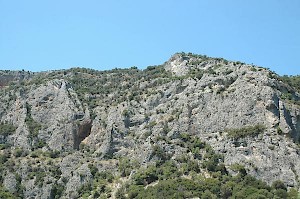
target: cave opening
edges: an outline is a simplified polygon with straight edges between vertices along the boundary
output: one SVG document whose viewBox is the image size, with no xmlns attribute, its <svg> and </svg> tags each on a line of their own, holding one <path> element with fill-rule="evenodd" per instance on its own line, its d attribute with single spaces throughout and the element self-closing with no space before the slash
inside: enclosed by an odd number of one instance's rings
<svg viewBox="0 0 300 199">
<path fill-rule="evenodd" d="M 79 147 L 81 143 L 84 139 L 90 135 L 92 126 L 92 121 L 89 121 L 79 125 L 77 132 L 75 133 L 74 144 L 74 149 L 79 150 Z"/>
</svg>

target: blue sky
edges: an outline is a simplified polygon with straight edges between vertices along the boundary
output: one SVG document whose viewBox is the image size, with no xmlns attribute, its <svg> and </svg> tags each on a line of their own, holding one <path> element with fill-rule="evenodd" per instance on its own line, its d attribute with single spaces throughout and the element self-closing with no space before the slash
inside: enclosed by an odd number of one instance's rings
<svg viewBox="0 0 300 199">
<path fill-rule="evenodd" d="M 112 0 L 108 1 L 96 0 L 42 0 L 0 0 L 0 69 L 41 71 L 74 67 L 85 67 L 103 70 L 117 67 L 121 68 L 135 66 L 142 68 L 152 65 L 158 65 L 168 60 L 170 56 L 176 52 L 188 52 L 250 63 L 269 68 L 280 74 L 300 74 L 300 0 L 253 0 L 249 1 L 235 0 L 184 0 L 153 0 L 149 1 L 133 0 Z"/>
</svg>

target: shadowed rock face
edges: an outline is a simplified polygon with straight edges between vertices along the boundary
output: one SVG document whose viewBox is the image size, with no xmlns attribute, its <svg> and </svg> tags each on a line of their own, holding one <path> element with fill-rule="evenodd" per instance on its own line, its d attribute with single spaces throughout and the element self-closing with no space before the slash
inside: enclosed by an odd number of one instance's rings
<svg viewBox="0 0 300 199">
<path fill-rule="evenodd" d="M 14 90 L 0 90 L 0 121 L 11 124 L 17 129 L 6 136 L 0 136 L 0 142 L 9 144 L 10 159 L 14 161 L 16 149 L 21 149 L 23 154 L 17 160 L 13 169 L 20 177 L 24 186 L 25 199 L 33 195 L 37 198 L 52 198 L 54 185 L 65 186 L 63 193 L 64 198 L 76 198 L 78 189 L 92 179 L 89 163 L 93 162 L 99 170 L 118 172 L 116 160 L 125 156 L 143 166 L 154 164 L 156 160 L 153 154 L 153 146 L 159 146 L 173 159 L 187 154 L 186 149 L 176 144 L 179 140 L 180 135 L 184 133 L 199 137 L 212 146 L 215 151 L 224 155 L 224 162 L 227 168 L 236 163 L 244 165 L 248 173 L 270 184 L 276 180 L 280 180 L 290 187 L 299 187 L 300 165 L 300 149 L 295 142 L 300 138 L 300 109 L 298 103 L 300 96 L 292 88 L 272 77 L 269 70 L 241 63 L 187 54 L 176 54 L 162 66 L 151 67 L 143 71 L 132 69 L 107 71 L 103 72 L 84 69 L 75 69 L 45 73 L 38 73 L 24 79 L 22 85 L 17 82 Z M 36 157 L 40 171 L 47 173 L 38 186 L 36 181 L 28 176 L 34 160 L 30 155 L 35 152 L 49 153 L 56 158 L 51 160 L 58 172 L 54 176 L 50 171 L 47 157 L 41 160 Z M 233 138 L 228 136 L 228 129 L 238 129 L 259 124 L 267 127 L 265 131 L 256 136 Z M 17 179 L 12 172 L 4 170 L 3 176 L 6 188 L 12 191 L 16 190 Z M 0 84 L 7 85 L 8 79 L 4 78 L 5 74 L 0 79 Z M 285 100 L 282 95 L 290 92 L 292 100 Z M 82 142 L 88 150 L 88 154 L 79 147 Z M 29 121 L 26 106 L 31 106 Z M 39 127 L 37 131 L 31 132 L 35 125 Z"/>
<path fill-rule="evenodd" d="M 77 149 L 78 151 L 80 143 L 87 137 L 90 135 L 92 126 L 92 121 L 90 120 L 85 122 L 84 122 L 81 124 L 80 124 L 76 133 L 74 136 L 74 149 Z"/>
</svg>

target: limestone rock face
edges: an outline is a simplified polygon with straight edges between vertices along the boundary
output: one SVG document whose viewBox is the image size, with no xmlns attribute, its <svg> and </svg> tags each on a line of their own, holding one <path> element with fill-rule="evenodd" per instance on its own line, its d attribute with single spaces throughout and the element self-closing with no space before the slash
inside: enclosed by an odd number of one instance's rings
<svg viewBox="0 0 300 199">
<path fill-rule="evenodd" d="M 17 184 L 16 180 L 15 175 L 9 172 L 8 171 L 4 179 L 3 184 L 5 188 L 11 192 L 15 192 L 16 190 L 16 184 Z"/>
<path fill-rule="evenodd" d="M 187 59 L 179 54 L 175 54 L 175 55 L 171 57 L 169 61 L 165 64 L 165 69 L 173 72 L 175 75 L 180 76 L 186 75 L 189 71 L 189 66 L 186 64 L 188 63 Z"/>
<path fill-rule="evenodd" d="M 161 66 L 150 67 L 142 71 L 135 69 L 115 69 L 111 71 L 96 71 L 85 69 L 74 69 L 48 72 L 26 75 L 21 78 L 14 78 L 3 71 L 0 76 L 4 78 L 0 82 L 3 86 L 0 91 L 0 118 L 2 125 L 9 124 L 13 132 L 0 133 L 1 154 L 9 159 L 4 163 L 13 166 L 2 173 L 4 187 L 13 193 L 18 191 L 17 184 L 21 182 L 23 189 L 22 193 L 25 198 L 53 198 L 59 194 L 64 198 L 78 198 L 78 190 L 82 190 L 94 180 L 95 171 L 109 172 L 118 176 L 119 159 L 132 158 L 141 168 L 153 164 L 157 159 L 154 153 L 154 146 L 159 146 L 172 160 L 186 153 L 186 149 L 175 144 L 183 133 L 196 136 L 212 146 L 215 151 L 224 155 L 226 168 L 230 171 L 230 166 L 238 163 L 244 165 L 248 173 L 270 184 L 276 180 L 281 180 L 289 187 L 299 187 L 300 163 L 300 149 L 298 145 L 300 134 L 300 112 L 299 103 L 300 95 L 292 88 L 267 69 L 238 62 L 231 62 L 223 59 L 182 53 L 177 53 Z M 257 125 L 264 126 L 263 132 L 257 135 L 233 137 L 227 132 Z M 21 177 L 17 182 L 16 175 Z"/>
<path fill-rule="evenodd" d="M 18 95 L 15 103 L 11 105 L 10 109 L 3 119 L 6 121 L 10 121 L 18 127 L 15 134 L 13 135 L 11 139 L 14 145 L 26 149 L 30 149 L 35 143 L 37 139 L 44 141 L 51 150 L 66 150 L 76 148 L 78 148 L 78 139 L 82 139 L 82 135 L 79 134 L 89 133 L 90 129 L 86 127 L 86 120 L 89 120 L 84 113 L 84 108 L 77 98 L 75 93 L 67 82 L 63 80 L 53 80 L 37 87 L 31 87 L 27 93 L 22 95 Z M 39 126 L 38 131 L 36 136 L 32 138 L 31 135 L 29 124 L 26 120 L 28 120 L 29 114 L 33 121 Z"/>
</svg>

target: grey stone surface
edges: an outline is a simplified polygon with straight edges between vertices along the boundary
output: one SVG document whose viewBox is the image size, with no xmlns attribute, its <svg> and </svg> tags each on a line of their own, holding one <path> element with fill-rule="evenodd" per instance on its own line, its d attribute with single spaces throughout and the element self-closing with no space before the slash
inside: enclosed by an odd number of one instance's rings
<svg viewBox="0 0 300 199">
<path fill-rule="evenodd" d="M 57 183 L 65 187 L 62 197 L 69 198 L 77 197 L 78 189 L 92 180 L 92 176 L 88 166 L 91 162 L 96 165 L 99 170 L 116 172 L 117 168 L 116 159 L 124 157 L 128 157 L 137 161 L 142 167 L 156 162 L 152 154 L 154 144 L 158 145 L 162 148 L 173 158 L 185 154 L 186 150 L 174 144 L 181 133 L 186 133 L 200 137 L 204 141 L 208 143 L 218 152 L 224 154 L 226 167 L 230 170 L 230 165 L 238 163 L 244 165 L 250 174 L 271 184 L 275 180 L 281 180 L 289 187 L 299 187 L 300 163 L 300 149 L 294 140 L 299 140 L 300 132 L 300 106 L 283 99 L 281 95 L 285 92 L 292 92 L 291 88 L 270 76 L 269 70 L 246 64 L 217 59 L 178 53 L 165 63 L 163 68 L 171 74 L 168 81 L 152 86 L 157 79 L 146 81 L 141 78 L 130 87 L 135 86 L 143 92 L 138 98 L 114 101 L 119 91 L 109 93 L 101 100 L 105 102 L 96 104 L 92 110 L 86 103 L 97 95 L 86 94 L 87 101 L 83 102 L 68 79 L 70 75 L 55 77 L 40 84 L 29 84 L 22 89 L 17 89 L 9 92 L 1 92 L 0 117 L 1 122 L 10 122 L 16 127 L 16 131 L 11 135 L 0 137 L 0 141 L 9 143 L 14 151 L 20 148 L 30 154 L 35 152 L 44 157 L 42 164 L 30 156 L 18 157 L 15 170 L 22 178 L 22 183 L 25 188 L 24 194 L 25 198 L 51 198 L 52 186 Z M 266 126 L 265 132 L 255 137 L 240 138 L 236 140 L 227 136 L 227 129 L 237 129 L 247 126 L 253 126 L 259 124 Z M 52 165 L 62 173 L 57 177 L 49 176 L 44 177 L 41 187 L 37 187 L 34 179 L 28 179 L 28 173 L 35 164 L 47 172 Z M 29 129 L 25 120 L 28 113 L 26 104 L 30 106 L 32 119 L 41 126 L 36 139 L 31 139 Z M 7 189 L 14 192 L 16 183 L 12 173 L 8 173 L 4 179 L 4 184 Z M 52 160 L 45 158 L 41 153 L 59 152 L 59 157 Z M 39 149 L 33 147 L 40 139 L 46 143 Z M 169 142 L 157 139 L 157 137 L 166 137 Z M 192 75 L 193 71 L 201 72 L 200 76 Z M 295 98 L 300 99 L 299 93 L 293 92 Z M 15 100 L 10 100 L 11 94 L 15 94 Z M 124 87 L 129 82 L 123 82 Z"/>
</svg>

